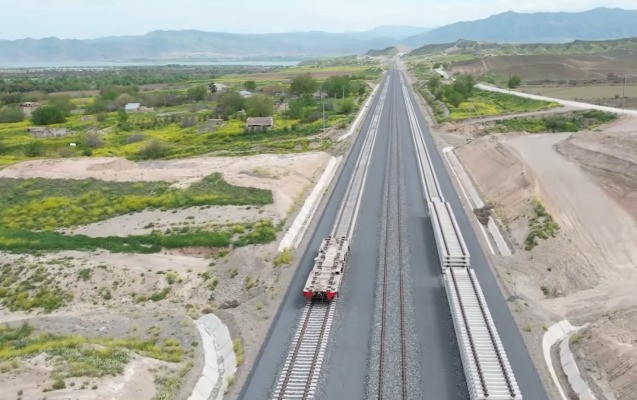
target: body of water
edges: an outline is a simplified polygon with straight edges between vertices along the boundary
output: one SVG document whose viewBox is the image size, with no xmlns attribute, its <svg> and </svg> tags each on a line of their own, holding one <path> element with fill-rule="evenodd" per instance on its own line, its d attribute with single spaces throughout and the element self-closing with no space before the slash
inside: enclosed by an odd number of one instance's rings
<svg viewBox="0 0 637 400">
<path fill-rule="evenodd" d="M 146 66 L 159 66 L 172 65 L 195 66 L 293 66 L 298 65 L 301 61 L 277 60 L 234 60 L 212 61 L 165 60 L 159 60 L 155 61 L 133 61 L 119 62 L 97 61 L 69 61 L 39 62 L 35 61 L 31 62 L 4 64 L 0 62 L 0 68 L 6 69 L 17 68 L 94 68 L 117 67 Z"/>
</svg>

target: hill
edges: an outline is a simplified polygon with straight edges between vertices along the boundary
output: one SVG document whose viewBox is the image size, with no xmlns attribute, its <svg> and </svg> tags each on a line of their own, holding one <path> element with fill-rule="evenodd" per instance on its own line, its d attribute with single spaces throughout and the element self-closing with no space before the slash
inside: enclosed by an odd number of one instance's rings
<svg viewBox="0 0 637 400">
<path fill-rule="evenodd" d="M 412 48 L 416 48 L 427 44 L 450 43 L 462 39 L 500 43 L 561 43 L 576 40 L 599 40 L 616 39 L 637 36 L 637 10 L 629 10 L 605 8 L 598 8 L 578 13 L 554 12 L 528 13 L 507 12 L 491 16 L 485 19 L 473 21 L 455 23 L 435 29 L 423 34 L 415 35 L 405 39 L 402 43 Z"/>
<path fill-rule="evenodd" d="M 382 49 L 371 49 L 363 55 L 375 57 L 384 56 L 388 57 L 393 56 L 399 53 L 401 51 L 396 46 L 392 46 Z"/>
<path fill-rule="evenodd" d="M 0 41 L 0 64 L 10 65 L 18 63 L 25 64 L 32 62 L 117 62 L 154 60 L 161 61 L 188 60 L 218 60 L 244 58 L 261 59 L 304 59 L 302 58 L 360 54 L 371 48 L 383 48 L 389 46 L 415 32 L 423 32 L 424 28 L 393 26 L 386 26 L 363 32 L 329 33 L 316 31 L 267 34 L 238 34 L 190 30 L 178 31 L 156 31 L 140 36 L 109 37 L 87 40 L 79 40 L 51 38 L 39 39 L 25 39 L 10 41 Z"/>
<path fill-rule="evenodd" d="M 473 55 L 479 57 L 498 55 L 528 55 L 551 54 L 589 54 L 619 51 L 637 51 L 637 37 L 633 38 L 629 38 L 612 40 L 592 41 L 577 40 L 567 43 L 540 43 L 518 44 L 504 44 L 488 42 L 482 42 L 471 40 L 459 40 L 453 43 L 435 44 L 426 45 L 414 50 L 409 53 L 410 56 L 431 55 L 441 53 L 452 55 L 457 54 Z"/>
</svg>

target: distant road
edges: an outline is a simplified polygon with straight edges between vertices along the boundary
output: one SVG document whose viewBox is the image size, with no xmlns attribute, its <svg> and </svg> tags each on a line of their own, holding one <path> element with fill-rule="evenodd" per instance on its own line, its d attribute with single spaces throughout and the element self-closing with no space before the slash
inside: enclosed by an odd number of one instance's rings
<svg viewBox="0 0 637 400">
<path fill-rule="evenodd" d="M 509 94 L 530 99 L 554 102 L 570 107 L 603 111 L 618 114 L 637 115 L 637 110 L 623 110 L 619 108 L 603 106 L 582 102 L 561 99 L 520 92 L 501 88 L 485 84 L 477 84 L 476 86 L 480 89 L 495 92 Z"/>
</svg>

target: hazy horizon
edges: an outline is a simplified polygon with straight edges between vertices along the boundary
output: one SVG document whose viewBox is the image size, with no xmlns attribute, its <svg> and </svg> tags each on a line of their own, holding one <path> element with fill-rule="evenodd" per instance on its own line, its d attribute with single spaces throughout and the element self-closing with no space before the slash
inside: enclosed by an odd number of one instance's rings
<svg viewBox="0 0 637 400">
<path fill-rule="evenodd" d="M 356 32 L 369 30 L 380 26 L 397 25 L 433 28 L 455 22 L 480 19 L 506 11 L 527 12 L 576 12 L 589 10 L 598 7 L 637 9 L 637 5 L 634 0 L 531 0 L 521 4 L 516 0 L 484 0 L 478 3 L 471 0 L 448 0 L 443 3 L 430 0 L 353 0 L 346 2 L 334 0 L 325 0 L 319 4 L 314 2 L 294 2 L 290 0 L 274 0 L 267 2 L 251 0 L 215 5 L 215 1 L 197 0 L 182 0 L 177 7 L 167 0 L 140 0 L 135 2 L 115 0 L 109 2 L 88 4 L 81 0 L 27 0 L 17 3 L 0 0 L 0 6 L 11 11 L 7 19 L 0 28 L 0 40 L 11 40 L 29 38 L 91 39 L 112 36 L 140 35 L 159 30 L 198 30 L 212 32 L 245 33 L 271 33 L 316 31 L 331 32 Z"/>
</svg>

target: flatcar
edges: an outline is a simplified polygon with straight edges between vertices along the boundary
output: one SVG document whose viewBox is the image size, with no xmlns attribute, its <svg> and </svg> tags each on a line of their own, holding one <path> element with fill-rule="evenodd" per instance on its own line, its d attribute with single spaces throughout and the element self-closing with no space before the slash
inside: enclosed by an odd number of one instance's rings
<svg viewBox="0 0 637 400">
<path fill-rule="evenodd" d="M 303 294 L 306 299 L 312 301 L 331 301 L 339 295 L 344 270 L 346 268 L 350 250 L 349 245 L 349 240 L 343 236 L 337 237 L 330 236 L 323 239 L 317 256 L 314 260 L 314 265 L 303 290 Z"/>
</svg>

